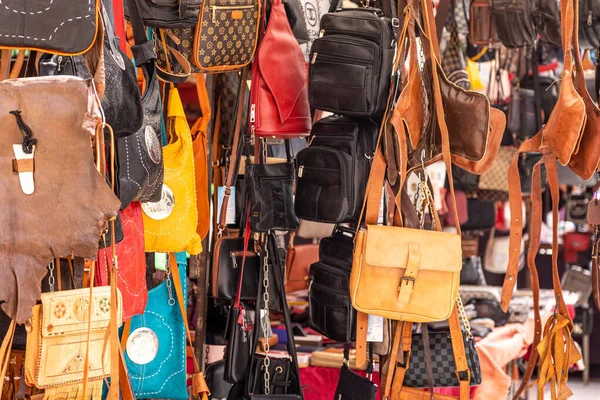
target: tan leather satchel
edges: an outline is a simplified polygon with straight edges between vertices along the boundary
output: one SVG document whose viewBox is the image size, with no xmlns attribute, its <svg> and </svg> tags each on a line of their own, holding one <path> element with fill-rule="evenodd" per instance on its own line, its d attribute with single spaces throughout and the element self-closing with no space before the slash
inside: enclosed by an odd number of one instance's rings
<svg viewBox="0 0 600 400">
<path fill-rule="evenodd" d="M 34 306 L 32 317 L 26 327 L 28 333 L 25 366 L 25 376 L 28 384 L 45 389 L 47 399 L 57 398 L 64 399 L 79 399 L 83 397 L 82 391 L 85 374 L 86 352 L 88 353 L 87 398 L 101 399 L 103 379 L 111 376 L 110 351 L 104 351 L 105 338 L 111 315 L 111 286 L 93 288 L 90 302 L 90 289 L 86 288 L 66 291 L 43 293 L 41 305 Z M 122 304 L 120 292 L 118 292 L 117 309 L 117 325 L 121 326 Z"/>
</svg>

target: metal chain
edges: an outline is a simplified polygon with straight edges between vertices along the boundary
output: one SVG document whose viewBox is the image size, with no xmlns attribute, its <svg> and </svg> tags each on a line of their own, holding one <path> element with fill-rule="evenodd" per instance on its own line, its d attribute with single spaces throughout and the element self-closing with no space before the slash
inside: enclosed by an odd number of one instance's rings
<svg viewBox="0 0 600 400">
<path fill-rule="evenodd" d="M 456 300 L 457 307 L 460 317 L 465 328 L 465 329 L 467 336 L 467 340 L 471 340 L 473 339 L 473 335 L 472 335 L 470 326 L 464 307 L 460 296 L 458 293 Z"/>
<path fill-rule="evenodd" d="M 55 291 L 55 278 L 54 276 L 55 264 L 54 260 L 52 260 L 48 267 L 49 271 L 49 276 L 48 280 L 50 291 L 53 292 Z"/>
<path fill-rule="evenodd" d="M 421 76 L 422 108 L 422 130 L 421 134 L 425 135 L 427 127 L 427 122 L 426 124 L 427 116 L 427 112 L 429 101 L 427 94 L 427 90 L 425 84 L 425 71 L 424 71 L 426 59 L 425 57 L 423 44 L 421 39 L 419 42 L 419 48 L 418 63 L 419 71 Z"/>
<path fill-rule="evenodd" d="M 268 290 L 269 286 L 269 266 L 268 261 L 269 255 L 265 244 L 263 264 L 263 271 L 264 275 L 263 280 L 263 308 L 264 316 L 261 318 L 264 337 L 264 346 L 265 356 L 263 361 L 264 375 L 264 392 L 268 395 L 270 391 L 270 374 L 269 370 L 270 364 L 269 354 L 270 346 L 268 341 L 269 319 L 269 294 Z"/>
<path fill-rule="evenodd" d="M 172 278 L 170 260 L 168 257 L 166 265 L 166 272 L 167 276 L 165 281 L 168 291 L 169 295 L 169 299 L 168 302 L 169 306 L 174 306 L 175 304 L 175 298 L 173 297 L 172 284 Z"/>
</svg>

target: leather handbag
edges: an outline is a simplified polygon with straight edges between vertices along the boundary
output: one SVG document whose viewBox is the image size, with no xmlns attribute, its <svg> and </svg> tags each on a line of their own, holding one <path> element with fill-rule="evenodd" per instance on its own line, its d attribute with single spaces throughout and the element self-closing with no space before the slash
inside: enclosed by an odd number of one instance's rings
<svg viewBox="0 0 600 400">
<path fill-rule="evenodd" d="M 203 73 L 219 73 L 241 69 L 253 60 L 258 41 L 261 10 L 261 2 L 257 0 L 243 0 L 234 4 L 226 0 L 217 0 L 213 1 L 203 0 L 198 23 L 195 29 L 192 63 Z"/>
<path fill-rule="evenodd" d="M 253 232 L 264 232 L 272 230 L 285 231 L 296 231 L 299 225 L 299 221 L 294 211 L 294 199 L 293 192 L 295 169 L 293 163 L 289 162 L 281 164 L 250 164 L 247 159 L 245 177 L 246 189 L 250 198 L 249 220 Z"/>
<path fill-rule="evenodd" d="M 378 387 L 371 379 L 360 376 L 349 369 L 346 354 L 349 354 L 349 346 L 347 343 L 344 350 L 345 354 L 344 363 L 341 368 L 340 375 L 336 389 L 334 399 L 339 400 L 375 400 L 377 397 Z M 367 368 L 367 374 L 370 376 L 372 372 L 372 363 L 370 363 Z"/>
<path fill-rule="evenodd" d="M 195 174 L 195 181 L 198 216 L 197 233 L 203 239 L 208 235 L 212 221 L 211 216 L 209 186 L 209 176 L 207 140 L 207 135 L 208 127 L 212 119 L 211 107 L 209 97 L 206 86 L 206 82 L 202 74 L 196 74 L 196 87 L 200 106 L 201 116 L 191 128 L 193 143 Z"/>
<path fill-rule="evenodd" d="M 145 25 L 157 28 L 182 28 L 195 26 L 198 22 L 200 7 L 203 0 L 136 0 L 142 16 Z M 129 19 L 131 14 L 126 1 L 125 4 L 125 16 Z"/>
<path fill-rule="evenodd" d="M 509 146 L 501 146 L 498 151 L 496 158 L 490 168 L 479 177 L 478 188 L 481 191 L 499 191 L 508 193 L 508 169 L 512 160 L 512 159 L 516 152 L 516 148 Z"/>
<path fill-rule="evenodd" d="M 587 224 L 587 215 L 588 205 L 591 199 L 589 195 L 585 192 L 581 194 L 577 194 L 571 193 L 568 195 L 565 207 L 566 211 L 565 215 L 565 219 L 572 222 L 576 224 Z"/>
<path fill-rule="evenodd" d="M 304 244 L 293 246 L 293 235 L 290 239 L 290 244 L 288 247 L 286 263 L 286 274 L 285 289 L 286 293 L 308 289 L 309 281 L 309 269 L 311 265 L 319 260 L 319 244 Z"/>
<path fill-rule="evenodd" d="M 253 343 L 254 327 L 256 320 L 254 310 L 249 309 L 249 305 L 237 301 L 230 309 L 228 318 L 226 335 L 227 339 L 227 345 L 225 349 L 225 363 L 223 375 L 224 380 L 232 384 L 243 382 L 247 379 L 250 371 L 250 362 L 254 349 L 251 347 Z"/>
<path fill-rule="evenodd" d="M 499 38 L 502 44 L 508 48 L 532 46 L 537 37 L 537 33 L 534 25 L 533 10 L 533 6 L 531 2 L 527 0 L 492 0 L 492 14 Z"/>
<path fill-rule="evenodd" d="M 207 325 L 205 341 L 207 345 L 217 345 L 224 346 L 227 342 L 225 333 L 226 333 L 230 305 L 212 297 L 207 297 L 207 314 L 206 319 L 212 322 Z"/>
<path fill-rule="evenodd" d="M 536 94 L 534 89 L 529 89 L 521 87 L 512 87 L 508 113 L 508 118 L 509 124 L 508 128 L 512 134 L 519 138 L 524 140 L 533 136 L 538 132 L 536 121 Z"/>
<path fill-rule="evenodd" d="M 120 212 L 123 223 L 124 240 L 116 245 L 116 254 L 119 261 L 119 267 L 117 271 L 117 285 L 123 298 L 123 321 L 128 321 L 133 315 L 144 314 L 148 297 L 146 278 L 146 259 L 144 249 L 144 242 L 141 206 L 139 202 L 133 202 L 124 210 Z M 97 284 L 102 286 L 110 284 L 109 271 L 111 248 L 99 251 L 96 272 Z"/>
<path fill-rule="evenodd" d="M 286 138 L 308 136 L 312 124 L 306 84 L 306 68 L 301 50 L 290 28 L 283 3 L 279 0 L 273 0 L 271 14 L 264 34 L 259 46 L 257 54 L 252 66 L 252 88 L 250 96 L 250 120 L 248 126 L 251 136 Z"/>
<path fill-rule="evenodd" d="M 495 230 L 491 231 L 486 249 L 484 263 L 484 269 L 490 273 L 505 274 L 508 268 L 510 248 L 509 246 L 510 240 L 509 236 L 495 236 Z M 522 269 L 525 264 L 525 254 L 523 250 L 519 259 L 519 269 Z M 520 248 L 523 249 L 525 244 L 522 239 Z"/>
<path fill-rule="evenodd" d="M 92 289 L 87 288 L 41 294 L 43 304 L 34 306 L 32 311 L 33 315 L 29 323 L 25 368 L 25 377 L 28 384 L 45 389 L 45 399 L 76 399 L 83 387 L 86 374 L 88 379 L 86 395 L 94 399 L 101 399 L 103 380 L 111 375 L 111 366 L 109 354 L 103 351 L 111 313 L 111 287 L 97 287 Z M 116 325 L 121 326 L 122 300 L 119 293 L 114 306 L 118 308 Z M 84 374 L 84 365 L 89 365 L 88 373 Z"/>
<path fill-rule="evenodd" d="M 463 264 L 460 275 L 460 285 L 475 285 L 484 286 L 486 285 L 486 281 L 482 265 L 481 258 L 477 256 L 465 257 L 463 253 Z"/>
<path fill-rule="evenodd" d="M 559 1 L 551 0 L 542 0 L 535 3 L 535 6 L 533 12 L 534 21 L 536 29 L 541 39 L 557 47 L 562 47 L 562 42 Z"/>
<path fill-rule="evenodd" d="M 469 216 L 467 222 L 467 223 L 461 225 L 461 229 L 466 231 L 475 230 L 485 230 L 494 227 L 496 219 L 496 210 L 495 203 L 490 201 L 482 201 L 475 198 L 469 198 L 467 206 Z"/>
<path fill-rule="evenodd" d="M 147 252 L 173 252 L 186 251 L 192 255 L 198 255 L 202 250 L 201 239 L 197 232 L 197 216 L 193 148 L 191 135 L 179 93 L 174 87 L 169 92 L 167 129 L 170 139 L 169 144 L 163 148 L 164 166 L 165 164 L 164 182 L 161 189 L 161 199 L 157 202 L 147 202 L 142 204 L 144 223 L 145 247 Z"/>
<path fill-rule="evenodd" d="M 470 6 L 469 36 L 469 40 L 473 45 L 482 46 L 490 46 L 499 42 L 499 40 L 494 21 L 492 17 L 492 9 L 490 0 L 472 0 Z"/>
<path fill-rule="evenodd" d="M 55 258 L 73 255 L 92 259 L 96 257 L 99 239 L 108 220 L 117 216 L 119 201 L 94 165 L 90 138 L 102 140 L 104 135 L 95 135 L 98 115 L 91 110 L 96 102 L 91 83 L 78 78 L 61 76 L 6 80 L 0 83 L 1 105 L 7 112 L 3 114 L 1 140 L 12 145 L 3 146 L 0 153 L 0 185 L 5 189 L 4 202 L 13 206 L 0 209 L 0 218 L 3 228 L 0 233 L 0 242 L 12 245 L 0 247 L 0 257 L 12 261 L 3 265 L 2 273 L 5 277 L 0 284 L 0 298 L 3 302 L 2 307 L 8 316 L 20 323 L 25 323 L 31 314 L 31 310 L 40 296 L 40 283 L 47 271 L 46 267 Z M 68 223 L 63 214 L 55 210 L 69 210 Z M 37 152 L 34 143 L 43 147 L 44 151 Z M 60 194 L 77 192 L 77 196 L 65 196 Z"/>
<path fill-rule="evenodd" d="M 248 246 L 244 249 L 245 242 L 244 237 L 223 237 L 216 240 L 213 252 L 213 260 L 211 274 L 211 294 L 214 298 L 232 301 L 236 300 L 238 284 L 242 271 L 241 267 L 245 257 L 243 286 L 242 287 L 240 300 L 251 301 L 255 300 L 258 292 L 260 263 L 258 254 L 254 250 L 254 241 L 249 242 Z"/>
<path fill-rule="evenodd" d="M 99 0 L 81 1 L 68 5 L 38 0 L 27 2 L 12 2 L 4 5 L 0 11 L 0 19 L 2 28 L 0 32 L 0 47 L 8 49 L 28 49 L 62 55 L 75 55 L 84 53 L 90 49 L 97 37 L 99 21 Z"/>
<path fill-rule="evenodd" d="M 311 106 L 317 109 L 343 115 L 362 117 L 381 117 L 386 109 L 393 62 L 395 39 L 392 24 L 393 14 L 383 15 L 382 11 L 371 8 L 356 8 L 327 13 L 322 17 L 320 34 L 311 47 L 309 70 L 309 99 Z M 335 11 L 338 2 L 334 0 L 330 11 Z M 392 4 L 391 9 L 395 14 L 395 8 Z"/>
<path fill-rule="evenodd" d="M 228 395 L 233 385 L 225 381 L 224 378 L 225 360 L 221 360 L 210 364 L 206 365 L 206 382 L 208 387 L 210 391 L 210 395 L 209 399 L 214 400 L 227 400 Z"/>
<path fill-rule="evenodd" d="M 164 174 L 161 140 L 162 124 L 162 110 L 160 98 L 160 89 L 156 72 L 155 61 L 156 55 L 152 52 L 148 55 L 144 54 L 141 49 L 152 46 L 146 35 L 139 11 L 135 5 L 137 0 L 128 0 L 132 14 L 132 22 L 135 44 L 132 48 L 136 58 L 136 65 L 142 69 L 146 84 L 146 89 L 141 99 L 143 111 L 143 123 L 141 128 L 133 134 L 116 140 L 116 166 L 118 177 L 116 181 L 116 190 L 121 201 L 121 208 L 125 209 L 131 201 L 156 202 L 160 200 Z"/>
<path fill-rule="evenodd" d="M 570 264 L 578 264 L 579 257 L 579 253 L 588 253 L 590 249 L 591 245 L 591 236 L 587 233 L 574 232 L 570 232 L 565 234 L 563 239 L 564 243 L 564 259 L 565 263 Z"/>
<path fill-rule="evenodd" d="M 355 221 L 359 215 L 367 183 L 372 156 L 374 152 L 379 129 L 378 125 L 371 119 L 360 120 L 342 116 L 331 116 L 318 121 L 312 129 L 310 146 L 297 154 L 298 174 L 295 201 L 296 215 L 300 218 L 317 222 L 336 223 Z"/>
<path fill-rule="evenodd" d="M 597 4 L 592 1 L 582 0 L 579 4 L 579 20 L 574 22 L 579 25 L 579 40 L 582 48 L 587 49 L 595 49 L 600 47 L 600 9 Z"/>
</svg>

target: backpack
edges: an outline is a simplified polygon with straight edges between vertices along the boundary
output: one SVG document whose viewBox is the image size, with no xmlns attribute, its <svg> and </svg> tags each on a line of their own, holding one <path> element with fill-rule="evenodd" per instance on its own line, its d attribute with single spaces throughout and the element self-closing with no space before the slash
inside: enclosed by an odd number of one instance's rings
<svg viewBox="0 0 600 400">
<path fill-rule="evenodd" d="M 296 215 L 300 218 L 317 222 L 336 223 L 349 222 L 359 217 L 370 169 L 371 158 L 374 153 L 379 126 L 370 119 L 354 119 L 343 116 L 331 116 L 317 122 L 313 127 L 309 147 L 299 152 L 297 156 L 298 173 L 295 203 Z"/>
</svg>

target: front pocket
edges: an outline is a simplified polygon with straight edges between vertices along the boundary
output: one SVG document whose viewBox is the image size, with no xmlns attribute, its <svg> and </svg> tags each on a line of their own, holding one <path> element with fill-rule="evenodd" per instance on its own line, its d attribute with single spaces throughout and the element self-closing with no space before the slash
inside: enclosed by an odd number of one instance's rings
<svg viewBox="0 0 600 400">
<path fill-rule="evenodd" d="M 351 156 L 347 153 L 323 146 L 313 146 L 303 150 L 297 156 L 299 165 L 295 203 L 296 215 L 300 218 L 321 222 L 337 223 L 344 222 L 352 216 L 350 211 L 353 210 L 350 186 L 349 173 L 352 169 L 353 161 Z"/>
<path fill-rule="evenodd" d="M 352 310 L 351 310 L 349 294 L 347 290 L 345 291 L 336 290 L 311 280 L 309 284 L 309 322 L 312 328 L 321 333 L 334 340 L 343 342 L 347 341 L 348 330 L 351 329 L 349 320 Z"/>
</svg>

